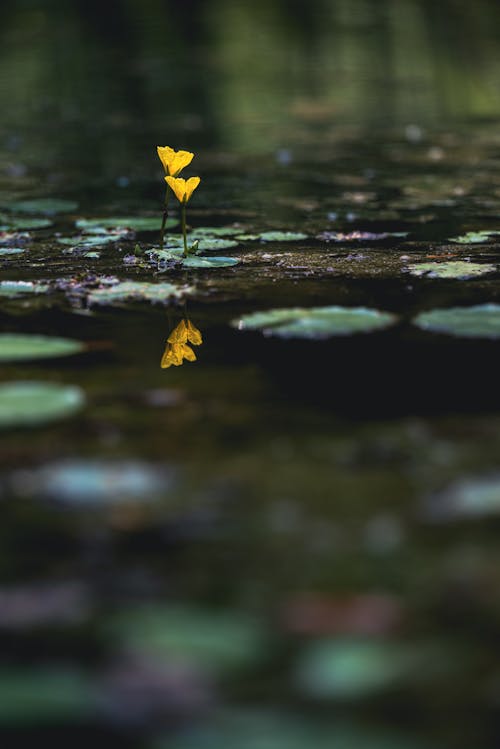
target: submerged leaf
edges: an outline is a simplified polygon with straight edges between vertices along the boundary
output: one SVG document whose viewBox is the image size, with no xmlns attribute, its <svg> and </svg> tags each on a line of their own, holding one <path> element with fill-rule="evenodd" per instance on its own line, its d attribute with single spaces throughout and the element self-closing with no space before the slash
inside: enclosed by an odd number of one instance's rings
<svg viewBox="0 0 500 749">
<path fill-rule="evenodd" d="M 462 337 L 500 339 L 500 305 L 492 304 L 484 304 L 467 307 L 456 307 L 445 309 L 437 309 L 421 313 L 414 318 L 413 323 L 423 330 L 439 333 L 444 333 Z"/>
<path fill-rule="evenodd" d="M 64 338 L 25 334 L 20 334 L 0 333 L 0 362 L 24 361 L 29 360 L 66 356 L 81 352 L 85 346 L 79 341 Z"/>
<path fill-rule="evenodd" d="M 419 276 L 424 276 L 428 278 L 451 279 L 462 279 L 464 280 L 485 275 L 496 272 L 497 268 L 495 265 L 483 263 L 483 264 L 463 261 L 417 263 L 406 266 L 408 270 L 412 275 Z"/>
<path fill-rule="evenodd" d="M 266 335 L 287 338 L 325 339 L 330 337 L 363 333 L 383 329 L 395 323 L 396 317 L 391 313 L 365 308 L 352 308 L 336 306 L 326 307 L 277 309 L 264 312 L 252 313 L 232 322 L 232 326 L 242 330 L 260 330 Z"/>
<path fill-rule="evenodd" d="M 0 383 L 0 428 L 6 428 L 30 426 L 37 426 L 71 416 L 81 409 L 85 403 L 85 398 L 81 389 L 75 386 L 67 386 L 55 383 L 30 381 Z"/>
</svg>

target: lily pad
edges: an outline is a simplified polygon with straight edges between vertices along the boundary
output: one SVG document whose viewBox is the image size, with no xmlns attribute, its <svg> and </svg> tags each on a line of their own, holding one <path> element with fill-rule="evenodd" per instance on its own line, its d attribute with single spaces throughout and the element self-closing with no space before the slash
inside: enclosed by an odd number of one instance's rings
<svg viewBox="0 0 500 749">
<path fill-rule="evenodd" d="M 488 476 L 472 477 L 459 480 L 453 483 L 445 489 L 432 497 L 426 503 L 427 514 L 431 520 L 450 520 L 464 518 L 480 518 L 500 515 L 500 475 L 493 474 Z"/>
<path fill-rule="evenodd" d="M 306 240 L 308 235 L 300 232 L 282 231 L 268 231 L 257 234 L 258 239 L 264 242 L 292 242 Z"/>
<path fill-rule="evenodd" d="M 90 681 L 80 673 L 70 670 L 56 670 L 29 668 L 3 668 L 0 672 L 0 724 L 28 725 L 35 723 L 55 723 L 79 720 L 90 717 L 96 706 L 94 688 Z"/>
<path fill-rule="evenodd" d="M 407 236 L 409 232 L 383 232 L 377 233 L 362 231 L 355 231 L 348 233 L 326 231 L 317 235 L 317 239 L 328 242 L 332 241 L 338 243 L 346 242 L 371 241 L 380 241 L 389 238 L 403 238 Z"/>
<path fill-rule="evenodd" d="M 396 317 L 391 313 L 365 308 L 351 308 L 336 306 L 326 306 L 328 307 L 277 309 L 264 312 L 252 313 L 232 322 L 232 326 L 242 330 L 260 330 L 266 335 L 287 338 L 325 339 L 334 336 L 342 336 L 379 330 L 394 324 Z"/>
<path fill-rule="evenodd" d="M 37 426 L 71 416 L 80 410 L 85 405 L 85 398 L 81 389 L 75 386 L 67 386 L 55 383 L 30 381 L 19 381 L 0 384 L 0 428 L 7 428 L 29 426 Z"/>
<path fill-rule="evenodd" d="M 23 216 L 19 217 L 15 216 L 11 216 L 4 214 L 0 214 L 0 231 L 23 230 L 27 230 L 45 228 L 52 225 L 52 221 L 47 218 L 34 218 Z"/>
<path fill-rule="evenodd" d="M 201 239 L 207 237 L 218 237 L 233 236 L 238 235 L 241 230 L 241 227 L 197 227 L 190 232 L 190 237 L 200 238 Z"/>
<path fill-rule="evenodd" d="M 417 263 L 407 266 L 408 271 L 413 275 L 418 276 L 424 276 L 428 278 L 451 279 L 460 279 L 465 280 L 486 275 L 497 271 L 496 265 L 476 263 L 464 261 L 453 261 L 438 263 L 434 262 L 424 263 Z"/>
<path fill-rule="evenodd" d="M 448 239 L 450 241 L 456 243 L 463 244 L 467 244 L 484 243 L 489 241 L 492 237 L 500 234 L 500 231 L 490 230 L 483 230 L 476 232 L 472 231 L 460 236 Z"/>
<path fill-rule="evenodd" d="M 500 339 L 500 305 L 492 304 L 484 304 L 467 307 L 458 307 L 443 309 L 436 309 L 421 313 L 414 318 L 413 323 L 423 330 L 439 333 L 444 333 L 460 337 L 496 339 Z"/>
<path fill-rule="evenodd" d="M 27 213 L 32 214 L 41 214 L 52 215 L 62 213 L 71 213 L 78 209 L 78 203 L 70 200 L 54 198 L 44 198 L 42 199 L 37 199 L 14 202 L 3 206 L 13 212 Z"/>
<path fill-rule="evenodd" d="M 107 244 L 121 240 L 124 235 L 102 234 L 104 235 L 93 236 L 85 236 L 63 237 L 57 239 L 57 242 L 64 245 L 70 245 L 73 249 L 81 247 L 101 247 Z"/>
<path fill-rule="evenodd" d="M 47 284 L 25 281 L 0 281 L 0 296 L 15 297 L 26 294 L 38 294 L 45 293 L 49 288 Z"/>
<path fill-rule="evenodd" d="M 328 638 L 321 640 L 317 640 L 306 646 L 299 658 L 296 670 L 297 687 L 311 697 L 347 700 L 362 699 L 371 696 L 405 681 L 412 682 L 419 679 L 421 673 L 424 678 L 432 677 L 435 671 L 447 666 L 447 655 L 443 654 L 436 659 L 437 648 L 426 644 L 407 644 L 364 638 Z"/>
<path fill-rule="evenodd" d="M 173 262 L 182 264 L 182 267 L 191 268 L 211 268 L 228 267 L 236 265 L 240 262 L 238 258 L 225 257 L 223 256 L 202 257 L 198 255 L 191 255 L 184 259 L 182 249 L 174 249 L 168 250 L 156 250 L 149 252 L 150 256 L 160 262 L 172 263 Z"/>
<path fill-rule="evenodd" d="M 34 487 L 34 494 L 50 498 L 75 508 L 96 506 L 101 507 L 137 503 L 146 504 L 163 497 L 172 484 L 172 475 L 164 468 L 137 461 L 64 460 L 60 462 L 47 464 L 29 471 L 24 470 L 20 483 L 24 486 Z M 15 472 L 12 483 L 15 489 L 17 482 Z M 28 492 L 23 487 L 23 495 Z"/>
<path fill-rule="evenodd" d="M 93 290 L 88 294 L 88 302 L 90 305 L 95 304 L 107 304 L 111 305 L 129 300 L 165 303 L 172 299 L 182 298 L 191 289 L 184 287 L 180 287 L 170 283 L 153 283 L 129 281 L 123 281 L 116 284 Z"/>
<path fill-rule="evenodd" d="M 195 241 L 198 243 L 197 248 L 197 252 L 224 250 L 239 246 L 239 242 L 234 240 L 216 237 L 201 237 L 193 234 L 189 234 L 188 239 L 188 246 L 191 245 Z M 168 236 L 166 239 L 166 250 L 183 248 L 183 241 L 182 237 L 176 237 Z"/>
<path fill-rule="evenodd" d="M 259 619 L 247 614 L 183 606 L 149 606 L 128 610 L 117 616 L 110 623 L 110 631 L 114 639 L 121 641 L 126 648 L 152 654 L 156 657 L 163 656 L 180 658 L 190 660 L 210 671 L 227 672 L 258 661 L 266 648 L 264 633 Z"/>
<path fill-rule="evenodd" d="M 38 335 L 20 334 L 0 333 L 0 362 L 8 362 L 50 358 L 71 355 L 80 352 L 84 349 L 84 345 L 79 341 L 70 339 Z"/>
<path fill-rule="evenodd" d="M 86 232 L 93 233 L 104 230 L 116 228 L 128 229 L 135 232 L 160 231 L 162 219 L 160 213 L 156 216 L 150 217 L 139 217 L 135 216 L 125 217 L 113 217 L 85 219 L 80 219 L 76 221 L 76 226 Z M 166 228 L 170 228 L 174 227 L 178 224 L 178 220 L 174 218 L 167 218 Z"/>
<path fill-rule="evenodd" d="M 0 248 L 0 258 L 13 255 L 17 255 L 25 252 L 26 251 L 22 248 Z"/>
</svg>

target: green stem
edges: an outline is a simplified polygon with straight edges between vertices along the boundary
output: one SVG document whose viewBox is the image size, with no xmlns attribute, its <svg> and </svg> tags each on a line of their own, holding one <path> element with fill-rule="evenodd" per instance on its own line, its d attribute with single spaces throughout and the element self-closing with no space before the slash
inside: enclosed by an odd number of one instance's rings
<svg viewBox="0 0 500 749">
<path fill-rule="evenodd" d="M 160 250 L 163 250 L 164 242 L 164 238 L 166 226 L 168 215 L 168 205 L 169 201 L 170 189 L 168 185 L 167 185 L 166 189 L 164 205 L 165 205 L 163 213 L 160 234 Z"/>
<path fill-rule="evenodd" d="M 188 256 L 187 238 L 186 221 L 186 202 L 182 202 L 181 216 L 182 228 L 184 248 L 184 252 L 183 257 L 187 258 Z"/>
</svg>

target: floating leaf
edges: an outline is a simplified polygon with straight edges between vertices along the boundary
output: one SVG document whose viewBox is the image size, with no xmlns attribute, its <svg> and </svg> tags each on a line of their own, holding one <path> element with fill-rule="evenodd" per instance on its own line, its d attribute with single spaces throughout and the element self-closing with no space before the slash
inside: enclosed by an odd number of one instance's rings
<svg viewBox="0 0 500 749">
<path fill-rule="evenodd" d="M 241 227 L 197 227 L 190 232 L 189 236 L 201 239 L 208 237 L 214 237 L 235 236 L 241 231 Z"/>
<path fill-rule="evenodd" d="M 54 215 L 60 213 L 67 213 L 74 212 L 78 207 L 78 203 L 70 200 L 53 198 L 45 198 L 41 199 L 37 199 L 14 202 L 3 206 L 7 209 L 13 212 Z"/>
<path fill-rule="evenodd" d="M 154 656 L 182 657 L 213 671 L 227 671 L 256 662 L 261 656 L 266 647 L 263 631 L 259 620 L 250 615 L 228 611 L 211 610 L 185 606 L 146 606 L 125 611 L 114 618 L 110 624 L 110 629 L 112 636 L 123 643 L 125 647 L 143 652 L 150 653 Z"/>
<path fill-rule="evenodd" d="M 80 673 L 71 670 L 27 668 L 2 668 L 0 672 L 0 725 L 11 724 L 24 726 L 35 723 L 56 723 L 90 718 L 95 711 L 96 701 L 93 687 L 90 681 Z"/>
<path fill-rule="evenodd" d="M 22 248 L 0 248 L 0 258 L 3 257 L 13 255 L 17 255 L 22 253 L 26 251 Z"/>
<path fill-rule="evenodd" d="M 21 334 L 0 333 L 0 362 L 24 361 L 28 360 L 50 358 L 71 355 L 82 351 L 84 346 L 81 342 L 70 339 L 37 335 Z"/>
<path fill-rule="evenodd" d="M 397 238 L 400 237 L 402 238 L 407 236 L 409 232 L 384 232 L 378 233 L 359 231 L 355 231 L 348 233 L 326 231 L 317 235 L 317 239 L 328 242 L 332 241 L 338 243 L 342 242 L 371 241 L 379 241 L 393 237 Z"/>
<path fill-rule="evenodd" d="M 166 303 L 173 298 L 181 298 L 191 290 L 185 287 L 180 287 L 170 283 L 153 283 L 129 281 L 124 281 L 116 284 L 93 290 L 88 294 L 88 301 L 90 305 L 95 304 L 114 304 L 123 302 L 128 300 L 143 301 Z"/>
<path fill-rule="evenodd" d="M 0 281 L 0 296 L 15 297 L 25 294 L 36 294 L 45 293 L 49 287 L 45 284 L 26 281 Z"/>
<path fill-rule="evenodd" d="M 84 406 L 85 400 L 83 392 L 77 386 L 66 386 L 54 383 L 30 381 L 20 381 L 0 384 L 0 428 L 27 426 L 37 426 L 71 416 Z"/>
<path fill-rule="evenodd" d="M 500 475 L 494 474 L 492 475 L 458 480 L 442 491 L 431 497 L 426 503 L 427 515 L 433 520 L 445 520 L 465 518 L 496 516 L 500 513 Z"/>
<path fill-rule="evenodd" d="M 203 257 L 196 255 L 191 255 L 186 258 L 183 257 L 183 249 L 179 249 L 161 250 L 155 250 L 148 253 L 151 257 L 157 260 L 161 263 L 173 263 L 182 264 L 182 267 L 191 268 L 212 268 L 233 266 L 239 263 L 239 258 L 234 258 L 221 256 Z"/>
<path fill-rule="evenodd" d="M 102 235 L 63 237 L 57 238 L 57 242 L 66 245 L 70 245 L 74 249 L 86 247 L 101 247 L 107 244 L 121 240 L 124 236 L 121 234 L 116 235 L 107 233 Z"/>
<path fill-rule="evenodd" d="M 259 240 L 266 242 L 290 242 L 301 241 L 307 239 L 307 235 L 303 233 L 299 232 L 283 231 L 267 231 L 256 235 Z"/>
<path fill-rule="evenodd" d="M 489 241 L 492 237 L 500 234 L 500 231 L 490 230 L 483 230 L 476 232 L 472 231 L 460 236 L 448 239 L 450 241 L 456 243 L 463 244 L 467 244 L 484 243 Z"/>
<path fill-rule="evenodd" d="M 212 251 L 223 250 L 233 248 L 238 246 L 239 242 L 233 240 L 216 237 L 200 237 L 193 234 L 188 235 L 188 245 L 192 243 L 193 240 L 198 242 L 197 248 L 199 252 L 206 251 Z M 165 239 L 167 243 L 166 250 L 183 248 L 183 241 L 182 237 L 175 237 L 169 236 Z"/>
<path fill-rule="evenodd" d="M 45 218 L 33 218 L 20 216 L 22 217 L 11 216 L 4 214 L 0 214 L 0 231 L 23 230 L 27 230 L 45 228 L 52 225 L 52 220 Z"/>
<path fill-rule="evenodd" d="M 137 232 L 160 231 L 161 225 L 161 215 L 150 217 L 139 217 L 135 216 L 125 217 L 113 217 L 86 219 L 80 219 L 76 221 L 76 226 L 86 232 L 93 233 L 103 231 L 110 229 L 127 229 Z M 167 228 L 175 227 L 178 223 L 177 219 L 168 217 L 166 225 Z"/>
<path fill-rule="evenodd" d="M 23 495 L 32 494 L 48 497 L 73 507 L 110 506 L 132 503 L 146 504 L 163 497 L 172 484 L 172 477 L 168 471 L 163 468 L 137 461 L 64 460 L 60 462 L 47 464 L 28 471 L 24 469 L 19 479 L 13 474 L 13 487 L 20 483 Z"/>
<path fill-rule="evenodd" d="M 428 278 L 451 279 L 460 279 L 464 280 L 485 275 L 496 272 L 497 268 L 495 265 L 476 263 L 465 261 L 438 262 L 417 263 L 406 266 L 411 274 L 417 276 L 424 276 Z"/>
<path fill-rule="evenodd" d="M 351 308 L 336 306 L 326 307 L 277 309 L 264 312 L 252 313 L 232 322 L 233 327 L 243 330 L 261 330 L 265 335 L 292 338 L 324 339 L 333 336 L 338 336 L 369 332 L 382 329 L 391 325 L 396 321 L 396 317 L 391 313 L 365 308 Z"/>
<path fill-rule="evenodd" d="M 296 675 L 297 684 L 302 691 L 309 695 L 317 698 L 360 699 L 376 694 L 403 681 L 413 682 L 419 679 L 421 672 L 425 678 L 432 677 L 436 671 L 448 667 L 448 656 L 443 653 L 436 659 L 439 648 L 424 644 L 405 644 L 368 638 L 325 638 L 310 643 L 303 651 L 297 664 Z"/>
<path fill-rule="evenodd" d="M 424 330 L 439 333 L 444 333 L 462 337 L 500 339 L 500 305 L 492 304 L 484 304 L 467 307 L 457 307 L 445 309 L 437 309 L 421 313 L 414 318 L 413 323 L 418 327 Z"/>
</svg>

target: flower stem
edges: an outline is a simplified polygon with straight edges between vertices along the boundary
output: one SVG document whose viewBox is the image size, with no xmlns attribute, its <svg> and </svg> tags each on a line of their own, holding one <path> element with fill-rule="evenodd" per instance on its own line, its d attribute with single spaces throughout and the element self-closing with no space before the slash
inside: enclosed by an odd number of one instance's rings
<svg viewBox="0 0 500 749">
<path fill-rule="evenodd" d="M 170 189 L 167 184 L 164 203 L 164 208 L 160 233 L 160 250 L 163 250 L 164 242 L 164 238 L 166 226 L 168 215 L 168 205 L 169 201 Z"/>
<path fill-rule="evenodd" d="M 184 250 L 183 257 L 188 257 L 187 237 L 186 224 L 186 202 L 182 202 L 181 215 L 182 230 L 183 236 Z"/>
</svg>

